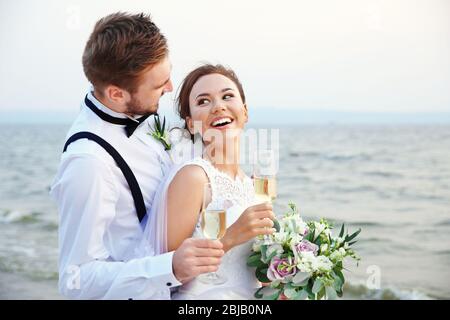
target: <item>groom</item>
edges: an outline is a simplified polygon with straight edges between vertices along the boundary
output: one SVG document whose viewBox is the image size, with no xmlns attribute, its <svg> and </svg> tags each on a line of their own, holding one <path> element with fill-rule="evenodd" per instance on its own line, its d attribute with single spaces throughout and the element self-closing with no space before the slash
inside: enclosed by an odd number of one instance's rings
<svg viewBox="0 0 450 320">
<path fill-rule="evenodd" d="M 80 299 L 170 299 L 171 289 L 202 273 L 217 270 L 223 251 L 219 240 L 188 239 L 174 252 L 130 260 L 142 236 L 141 221 L 151 206 L 156 189 L 170 166 L 170 159 L 162 144 L 147 134 L 153 126 L 153 118 L 148 116 L 157 113 L 159 98 L 173 89 L 170 77 L 171 67 L 166 39 L 147 15 L 116 13 L 99 19 L 86 45 L 82 59 L 85 75 L 94 87 L 84 97 L 79 114 L 68 133 L 58 172 L 52 185 L 50 193 L 57 203 L 59 214 L 59 290 L 65 297 Z"/>
</svg>

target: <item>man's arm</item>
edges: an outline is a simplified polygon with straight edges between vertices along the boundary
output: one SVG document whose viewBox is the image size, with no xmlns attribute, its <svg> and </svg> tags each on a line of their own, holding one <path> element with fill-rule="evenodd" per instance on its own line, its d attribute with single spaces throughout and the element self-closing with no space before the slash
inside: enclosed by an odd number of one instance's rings
<svg viewBox="0 0 450 320">
<path fill-rule="evenodd" d="M 51 193 L 57 202 L 60 216 L 59 229 L 59 287 L 61 294 L 69 298 L 88 299 L 117 298 L 162 298 L 169 293 L 169 288 L 180 284 L 172 273 L 172 253 L 159 256 L 135 259 L 128 262 L 110 261 L 111 257 L 104 244 L 103 240 L 108 226 L 115 217 L 115 207 L 119 195 L 114 183 L 112 170 L 104 162 L 92 155 L 82 155 L 80 156 L 71 156 L 64 161 L 52 188 Z"/>
</svg>

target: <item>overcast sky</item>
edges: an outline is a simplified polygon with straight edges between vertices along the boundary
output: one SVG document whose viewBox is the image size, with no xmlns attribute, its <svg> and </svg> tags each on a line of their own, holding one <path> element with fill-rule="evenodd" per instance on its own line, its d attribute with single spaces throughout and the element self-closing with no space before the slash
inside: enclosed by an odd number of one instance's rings
<svg viewBox="0 0 450 320">
<path fill-rule="evenodd" d="M 233 68 L 243 83 L 250 107 L 292 108 L 303 110 L 412 112 L 423 111 L 441 112 L 450 110 L 450 0 L 350 0 L 270 1 L 254 0 L 202 1 L 198 0 L 180 1 L 66 1 L 0 0 L 0 86 L 1 90 L 0 111 L 35 110 L 75 111 L 88 87 L 81 65 L 81 56 L 86 41 L 96 21 L 102 16 L 116 11 L 149 12 L 169 41 L 173 71 L 173 79 L 176 89 L 185 74 L 203 61 L 223 63 Z M 162 99 L 162 108 L 172 108 L 174 93 Z"/>
</svg>

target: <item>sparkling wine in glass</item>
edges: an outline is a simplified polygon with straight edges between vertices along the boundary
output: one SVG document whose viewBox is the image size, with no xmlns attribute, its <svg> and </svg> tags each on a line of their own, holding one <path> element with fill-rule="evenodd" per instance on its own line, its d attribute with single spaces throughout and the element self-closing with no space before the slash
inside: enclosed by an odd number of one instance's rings
<svg viewBox="0 0 450 320">
<path fill-rule="evenodd" d="M 255 162 L 253 170 L 253 178 L 256 200 L 260 203 L 266 202 L 273 203 L 277 196 L 276 172 L 275 155 L 273 150 L 258 150 L 255 155 Z M 272 242 L 269 235 L 263 235 L 263 244 L 271 244 Z"/>
<path fill-rule="evenodd" d="M 274 176 L 254 176 L 254 186 L 256 198 L 261 202 L 272 202 L 276 199 L 277 195 L 276 177 Z"/>
<path fill-rule="evenodd" d="M 212 189 L 210 183 L 205 183 L 201 217 L 201 228 L 204 236 L 209 239 L 221 239 L 224 235 L 226 231 L 226 208 L 225 204 L 219 201 L 211 202 Z M 215 272 L 210 272 L 212 273 L 203 274 L 197 277 L 201 282 L 209 284 L 222 284 L 227 281 L 226 277 Z"/>
</svg>

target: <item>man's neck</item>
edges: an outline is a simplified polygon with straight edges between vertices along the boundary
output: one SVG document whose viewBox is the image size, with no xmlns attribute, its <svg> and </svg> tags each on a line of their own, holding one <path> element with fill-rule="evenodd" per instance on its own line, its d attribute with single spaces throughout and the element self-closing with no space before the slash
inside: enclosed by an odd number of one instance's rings
<svg viewBox="0 0 450 320">
<path fill-rule="evenodd" d="M 92 94 L 102 105 L 115 112 L 120 113 L 124 113 L 120 110 L 117 110 L 117 109 L 110 105 L 108 105 L 103 96 L 103 95 L 94 89 L 94 92 L 93 90 Z"/>
</svg>

